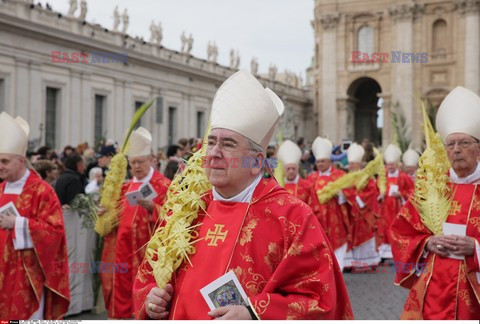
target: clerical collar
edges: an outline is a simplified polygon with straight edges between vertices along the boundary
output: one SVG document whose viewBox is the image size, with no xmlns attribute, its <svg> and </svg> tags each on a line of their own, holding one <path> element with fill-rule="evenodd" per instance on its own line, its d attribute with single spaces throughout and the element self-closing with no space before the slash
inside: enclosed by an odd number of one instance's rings
<svg viewBox="0 0 480 324">
<path fill-rule="evenodd" d="M 454 168 L 450 168 L 450 178 L 453 183 L 460 184 L 469 184 L 480 183 L 480 163 L 477 162 L 477 166 L 474 172 L 466 177 L 462 178 L 458 177 L 458 176 L 453 169 Z"/>
<path fill-rule="evenodd" d="M 149 174 L 148 172 L 147 176 L 140 180 L 139 180 L 135 177 L 134 176 L 133 182 L 142 182 L 144 184 L 150 182 L 151 179 L 153 175 L 154 171 L 153 167 L 150 167 Z"/>
<path fill-rule="evenodd" d="M 330 166 L 327 171 L 324 172 L 320 171 L 318 173 L 319 176 L 330 176 L 332 168 L 332 166 Z"/>
<path fill-rule="evenodd" d="M 293 180 L 289 181 L 285 178 L 285 183 L 288 184 L 297 184 L 299 180 L 299 175 L 297 175 Z"/>
<path fill-rule="evenodd" d="M 250 203 L 251 200 L 255 189 L 260 182 L 263 174 L 259 174 L 255 180 L 241 192 L 235 196 L 227 199 L 227 198 L 222 197 L 216 190 L 214 186 L 212 190 L 214 200 L 222 201 L 227 202 L 237 202 Z"/>
<path fill-rule="evenodd" d="M 18 180 L 14 182 L 6 182 L 4 193 L 5 194 L 13 194 L 20 195 L 22 192 L 25 184 L 27 180 L 30 175 L 30 172 L 28 168 L 26 168 L 26 171 L 22 177 Z"/>
<path fill-rule="evenodd" d="M 398 168 L 392 173 L 388 172 L 388 177 L 397 177 L 399 176 L 399 172 Z"/>
</svg>

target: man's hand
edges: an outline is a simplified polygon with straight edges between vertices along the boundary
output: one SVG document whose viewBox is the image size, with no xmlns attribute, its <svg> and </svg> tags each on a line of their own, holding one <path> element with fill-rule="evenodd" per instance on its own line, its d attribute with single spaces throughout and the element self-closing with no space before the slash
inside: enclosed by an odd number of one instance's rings
<svg viewBox="0 0 480 324">
<path fill-rule="evenodd" d="M 0 214 L 0 228 L 6 230 L 14 228 L 15 224 L 15 220 L 16 216 L 12 213 L 6 212 L 8 213 L 2 214 Z"/>
<path fill-rule="evenodd" d="M 400 193 L 396 191 L 395 191 L 391 193 L 391 196 L 395 198 L 400 199 L 401 197 Z"/>
<path fill-rule="evenodd" d="M 428 241 L 426 245 L 426 249 L 429 251 L 444 257 L 448 257 L 449 253 L 448 248 L 445 246 L 446 242 L 444 242 L 443 237 L 445 236 L 432 236 Z"/>
<path fill-rule="evenodd" d="M 143 199 L 141 199 L 137 201 L 139 205 L 145 209 L 150 213 L 152 213 L 154 207 L 154 203 L 152 201 Z"/>
<path fill-rule="evenodd" d="M 229 305 L 231 306 L 220 307 L 213 310 L 208 313 L 208 315 L 213 317 L 217 320 L 252 320 L 250 313 L 245 306 L 237 305 Z"/>
<path fill-rule="evenodd" d="M 447 236 L 443 236 L 444 240 L 444 244 L 446 244 L 450 252 L 453 254 L 461 256 L 469 256 L 473 255 L 475 247 L 475 239 L 471 237 L 465 236 L 449 235 L 445 235 Z"/>
<path fill-rule="evenodd" d="M 146 313 L 151 319 L 158 320 L 163 319 L 167 319 L 169 314 L 170 303 L 173 295 L 173 286 L 168 283 L 164 289 L 156 287 L 151 289 L 146 298 L 145 303 L 145 309 Z"/>
<path fill-rule="evenodd" d="M 384 199 L 385 198 L 385 194 L 381 194 L 377 197 L 377 201 L 382 202 Z"/>
</svg>

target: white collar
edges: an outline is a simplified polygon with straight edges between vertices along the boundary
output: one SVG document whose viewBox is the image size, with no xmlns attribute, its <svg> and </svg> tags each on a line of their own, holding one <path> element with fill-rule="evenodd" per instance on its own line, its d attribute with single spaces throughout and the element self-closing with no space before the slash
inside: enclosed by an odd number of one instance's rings
<svg viewBox="0 0 480 324">
<path fill-rule="evenodd" d="M 332 166 L 331 166 L 324 172 L 318 171 L 318 175 L 321 176 L 330 176 L 332 168 Z"/>
<path fill-rule="evenodd" d="M 288 181 L 285 177 L 285 183 L 288 184 L 297 184 L 299 180 L 299 176 L 297 173 L 297 175 L 292 181 Z"/>
<path fill-rule="evenodd" d="M 153 167 L 150 167 L 149 174 L 148 172 L 147 176 L 140 180 L 139 180 L 135 177 L 133 178 L 133 182 L 140 182 L 144 184 L 150 182 L 151 179 L 154 173 L 154 171 Z"/>
<path fill-rule="evenodd" d="M 399 172 L 398 167 L 395 171 L 395 172 L 392 173 L 388 172 L 388 177 L 393 177 L 395 178 L 399 176 Z"/>
<path fill-rule="evenodd" d="M 458 176 L 453 169 L 454 168 L 450 168 L 450 178 L 453 183 L 460 184 L 473 184 L 475 180 L 478 180 L 474 183 L 479 183 L 480 175 L 480 163 L 477 162 L 477 166 L 474 172 L 466 177 L 462 178 L 458 177 Z"/>
<path fill-rule="evenodd" d="M 14 182 L 6 182 L 4 193 L 5 194 L 13 194 L 20 195 L 22 192 L 25 184 L 29 176 L 30 176 L 30 172 L 28 168 L 26 168 L 26 170 L 23 176 L 18 180 Z"/>
<path fill-rule="evenodd" d="M 237 202 L 250 203 L 251 200 L 253 195 L 254 191 L 261 180 L 263 175 L 264 174 L 260 174 L 254 181 L 241 192 L 235 196 L 231 198 L 223 198 L 216 190 L 214 186 L 212 190 L 214 200 L 222 201 L 227 202 Z"/>
</svg>

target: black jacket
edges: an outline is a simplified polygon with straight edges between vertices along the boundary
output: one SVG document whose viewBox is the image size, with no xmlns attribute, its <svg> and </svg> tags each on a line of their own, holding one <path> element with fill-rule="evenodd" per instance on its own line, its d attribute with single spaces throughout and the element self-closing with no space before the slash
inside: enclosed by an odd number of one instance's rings
<svg viewBox="0 0 480 324">
<path fill-rule="evenodd" d="M 57 180 L 55 184 L 55 190 L 60 201 L 61 205 L 69 204 L 74 199 L 77 194 L 84 194 L 85 192 L 86 180 L 83 176 L 76 172 L 71 170 L 67 169 Z"/>
</svg>

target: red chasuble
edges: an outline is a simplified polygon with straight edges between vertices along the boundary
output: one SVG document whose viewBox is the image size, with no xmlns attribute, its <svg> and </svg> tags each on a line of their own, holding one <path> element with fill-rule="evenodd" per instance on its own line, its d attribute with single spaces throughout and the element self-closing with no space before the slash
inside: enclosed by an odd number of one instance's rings
<svg viewBox="0 0 480 324">
<path fill-rule="evenodd" d="M 207 315 L 209 309 L 199 290 L 227 272 L 233 270 L 247 294 L 256 312 L 261 319 L 352 319 L 353 315 L 343 278 L 330 246 L 321 227 L 309 207 L 298 199 L 289 194 L 272 179 L 263 179 L 255 189 L 251 204 L 214 201 L 209 203 L 207 209 L 209 217 L 200 214 L 198 220 L 202 225 L 199 231 L 199 237 L 205 238 L 195 244 L 196 252 L 191 258 L 193 267 L 188 264 L 182 265 L 176 273 L 172 282 L 174 289 L 174 295 L 170 310 L 170 319 L 212 319 Z M 134 298 L 136 317 L 140 319 L 147 319 L 144 304 L 147 294 L 156 285 L 148 263 L 144 262 L 138 273 L 134 287 Z"/>
<path fill-rule="evenodd" d="M 300 178 L 299 178 L 297 183 L 285 183 L 284 187 L 287 191 L 289 193 L 298 198 L 302 200 L 303 202 L 308 203 L 310 190 L 310 186 L 311 186 L 310 182 L 304 179 Z"/>
<path fill-rule="evenodd" d="M 398 268 L 395 283 L 411 290 L 404 307 L 401 319 L 434 319 L 455 320 L 480 319 L 480 273 L 478 255 L 478 251 L 462 260 L 442 257 L 430 252 L 424 259 L 423 254 L 427 239 L 433 234 L 424 226 L 417 211 L 409 201 L 394 221 L 391 228 L 392 240 L 392 252 Z M 455 194 L 447 222 L 467 225 L 466 234 L 480 243 L 480 185 L 466 184 L 453 184 Z M 425 269 L 417 274 L 412 268 L 420 263 Z"/>
<path fill-rule="evenodd" d="M 157 171 L 155 171 L 150 181 L 150 183 L 158 195 L 153 201 L 155 205 L 152 216 L 142 207 L 138 206 L 130 206 L 127 199 L 125 199 L 125 193 L 137 190 L 143 183 L 130 181 L 122 187 L 122 211 L 119 217 L 120 221 L 118 228 L 105 237 L 105 241 L 102 256 L 102 263 L 108 265 L 105 269 L 101 269 L 101 273 L 102 287 L 106 306 L 109 318 L 132 318 L 133 314 L 132 289 L 134 280 L 139 266 L 143 259 L 146 246 L 151 236 L 154 232 L 158 219 L 160 209 L 165 199 L 170 180 Z"/>
<path fill-rule="evenodd" d="M 352 248 L 358 247 L 369 240 L 374 237 L 374 233 L 376 220 L 379 216 L 379 205 L 377 199 L 379 194 L 375 180 L 371 179 L 363 190 L 358 191 L 355 187 L 348 188 L 342 190 L 346 198 L 349 205 L 349 211 L 351 222 L 352 243 L 351 241 Z M 362 200 L 365 205 L 362 209 L 357 202 L 357 196 Z"/>
<path fill-rule="evenodd" d="M 62 319 L 68 310 L 70 294 L 69 289 L 68 264 L 68 256 L 61 207 L 59 201 L 53 188 L 32 171 L 29 176 L 20 195 L 4 194 L 6 182 L 0 183 L 0 206 L 13 201 L 21 216 L 28 218 L 28 225 L 34 248 L 19 250 L 15 250 L 13 244 L 14 229 L 0 231 L 0 319 L 12 319 L 27 320 L 38 310 L 43 290 L 45 290 L 45 296 L 44 319 Z"/>
<path fill-rule="evenodd" d="M 348 240 L 350 223 L 346 204 L 340 205 L 336 196 L 323 204 L 320 204 L 318 200 L 317 192 L 330 182 L 334 181 L 343 176 L 345 172 L 337 169 L 332 166 L 330 175 L 328 176 L 321 175 L 317 172 L 311 174 L 308 178 L 311 184 L 311 188 L 309 198 L 309 205 L 312 209 L 316 217 L 322 226 L 332 246 L 334 251 L 344 245 Z"/>
<path fill-rule="evenodd" d="M 391 244 L 390 234 L 389 230 L 392 223 L 402 207 L 402 199 L 397 198 L 388 195 L 391 185 L 398 185 L 398 191 L 403 199 L 407 201 L 409 196 L 414 193 L 414 183 L 408 175 L 398 170 L 398 177 L 387 177 L 387 184 L 385 197 L 381 205 L 381 216 L 377 222 L 377 228 L 376 241 L 377 249 L 382 243 Z"/>
</svg>

